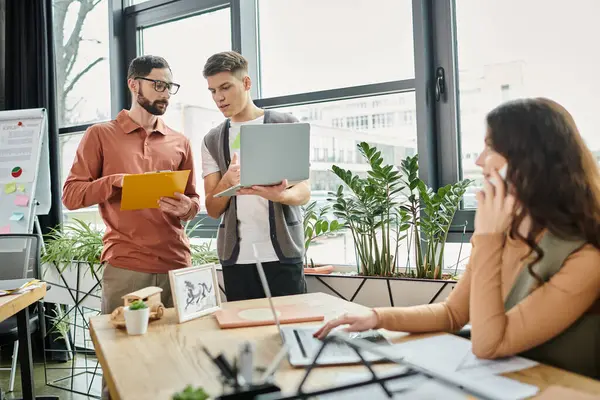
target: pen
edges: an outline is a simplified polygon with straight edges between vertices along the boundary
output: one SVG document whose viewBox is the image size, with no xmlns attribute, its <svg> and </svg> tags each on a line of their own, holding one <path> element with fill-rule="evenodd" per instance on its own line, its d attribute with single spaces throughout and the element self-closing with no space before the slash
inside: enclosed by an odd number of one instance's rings
<svg viewBox="0 0 600 400">
<path fill-rule="evenodd" d="M 230 365 L 228 369 L 228 364 L 226 360 L 224 360 L 223 356 L 221 355 L 217 356 L 219 357 L 213 358 L 212 356 L 206 348 L 206 347 L 202 346 L 202 349 L 209 358 L 218 368 L 221 372 L 225 378 L 232 379 L 234 378 Z"/>
<path fill-rule="evenodd" d="M 222 355 L 224 354 L 219 354 L 215 359 L 215 360 L 223 365 L 223 366 L 227 371 L 228 375 L 232 378 L 233 378 L 237 379 L 233 368 L 226 358 Z"/>
</svg>

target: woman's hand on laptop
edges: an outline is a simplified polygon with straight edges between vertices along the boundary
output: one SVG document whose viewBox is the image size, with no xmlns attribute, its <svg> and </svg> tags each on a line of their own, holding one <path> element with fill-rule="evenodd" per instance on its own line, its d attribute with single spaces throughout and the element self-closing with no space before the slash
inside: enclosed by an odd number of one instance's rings
<svg viewBox="0 0 600 400">
<path fill-rule="evenodd" d="M 285 190 L 287 189 L 288 184 L 287 180 L 283 180 L 280 184 L 271 186 L 253 186 L 250 188 L 244 188 L 239 190 L 238 193 L 240 195 L 256 195 L 273 202 L 282 202 Z"/>
<path fill-rule="evenodd" d="M 352 315 L 344 314 L 337 318 L 330 321 L 313 334 L 314 337 L 322 340 L 335 328 L 342 325 L 350 325 L 343 331 L 350 332 L 360 332 L 373 329 L 378 325 L 378 316 L 372 309 L 369 314 L 363 315 Z"/>
</svg>

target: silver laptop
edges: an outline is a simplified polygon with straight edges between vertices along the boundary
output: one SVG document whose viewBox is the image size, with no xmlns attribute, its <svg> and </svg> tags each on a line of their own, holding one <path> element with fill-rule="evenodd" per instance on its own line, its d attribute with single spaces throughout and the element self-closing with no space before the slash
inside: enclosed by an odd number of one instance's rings
<svg viewBox="0 0 600 400">
<path fill-rule="evenodd" d="M 269 286 L 261 263 L 258 256 L 257 250 L 255 245 L 253 245 L 257 268 L 260 279 L 282 341 L 282 345 L 287 346 L 288 350 L 288 361 L 293 366 L 307 366 L 313 363 L 314 357 L 324 342 L 313 337 L 313 333 L 318 330 L 321 326 L 290 326 L 292 325 L 281 326 L 280 322 L 273 303 Z M 361 360 L 353 349 L 345 344 L 332 342 L 328 344 L 317 360 L 317 365 L 340 365 L 361 363 Z M 353 337 L 371 341 L 378 344 L 387 345 L 392 344 L 383 336 L 376 331 L 369 331 L 357 334 L 349 334 L 349 337 Z M 362 355 L 367 361 L 374 362 L 382 360 L 381 356 L 372 354 L 368 352 L 363 352 Z"/>
<path fill-rule="evenodd" d="M 240 129 L 240 183 L 237 185 L 215 195 L 213 197 L 226 197 L 235 196 L 239 188 L 246 188 L 257 185 L 267 186 L 280 184 L 283 180 L 287 180 L 290 186 L 309 179 L 310 169 L 310 123 L 282 123 L 280 124 L 254 124 L 242 125 Z"/>
</svg>

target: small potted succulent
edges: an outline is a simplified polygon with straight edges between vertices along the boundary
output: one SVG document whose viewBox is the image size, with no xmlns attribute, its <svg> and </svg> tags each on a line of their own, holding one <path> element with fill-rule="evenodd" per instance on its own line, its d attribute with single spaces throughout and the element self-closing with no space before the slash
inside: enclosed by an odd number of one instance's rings
<svg viewBox="0 0 600 400">
<path fill-rule="evenodd" d="M 184 390 L 173 395 L 172 400 L 207 400 L 211 398 L 205 391 L 202 387 L 195 388 L 188 384 Z"/>
<path fill-rule="evenodd" d="M 142 335 L 146 333 L 149 321 L 149 309 L 147 305 L 141 300 L 135 300 L 128 306 L 124 308 L 124 312 L 126 328 L 129 335 Z"/>
</svg>

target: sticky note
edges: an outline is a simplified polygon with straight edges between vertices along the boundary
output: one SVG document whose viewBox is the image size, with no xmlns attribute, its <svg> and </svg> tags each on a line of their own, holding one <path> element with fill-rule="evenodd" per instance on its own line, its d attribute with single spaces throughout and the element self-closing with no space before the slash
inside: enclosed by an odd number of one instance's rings
<svg viewBox="0 0 600 400">
<path fill-rule="evenodd" d="M 19 221 L 23 219 L 24 217 L 24 213 L 22 213 L 14 212 L 10 218 L 11 221 Z"/>
<path fill-rule="evenodd" d="M 17 195 L 15 198 L 14 203 L 16 206 L 27 207 L 29 203 L 29 197 L 26 195 Z"/>
<path fill-rule="evenodd" d="M 14 183 L 7 183 L 9 184 L 5 184 L 4 190 L 6 194 L 10 194 L 15 192 L 16 190 L 16 184 Z"/>
<path fill-rule="evenodd" d="M 241 134 L 238 134 L 231 146 L 232 149 L 240 149 L 241 145 L 241 138 L 240 140 Z"/>
<path fill-rule="evenodd" d="M 21 184 L 18 184 L 16 190 L 19 192 L 24 193 L 25 191 L 25 186 Z"/>
<path fill-rule="evenodd" d="M 10 225 L 8 225 L 0 227 L 0 234 L 9 234 L 10 232 Z"/>
</svg>

